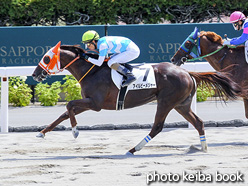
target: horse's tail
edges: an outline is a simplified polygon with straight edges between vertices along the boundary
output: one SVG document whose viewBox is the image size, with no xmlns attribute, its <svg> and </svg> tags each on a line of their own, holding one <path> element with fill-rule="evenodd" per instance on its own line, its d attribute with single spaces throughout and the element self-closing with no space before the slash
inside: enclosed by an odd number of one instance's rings
<svg viewBox="0 0 248 186">
<path fill-rule="evenodd" d="M 221 100 L 225 101 L 225 98 L 232 99 L 232 100 L 238 98 L 236 97 L 241 96 L 243 95 L 243 91 L 241 87 L 239 85 L 229 78 L 228 73 L 222 72 L 199 72 L 201 73 L 193 72 L 189 72 L 190 75 L 195 78 L 198 87 L 199 86 L 205 86 L 210 89 L 212 88 L 215 92 L 215 95 L 221 98 Z"/>
</svg>

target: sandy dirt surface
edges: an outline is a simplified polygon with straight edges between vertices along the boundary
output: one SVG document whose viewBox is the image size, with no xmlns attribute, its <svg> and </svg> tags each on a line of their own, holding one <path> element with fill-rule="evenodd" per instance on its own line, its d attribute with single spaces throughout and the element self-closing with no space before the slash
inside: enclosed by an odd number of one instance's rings
<svg viewBox="0 0 248 186">
<path fill-rule="evenodd" d="M 70 131 L 57 131 L 48 133 L 45 139 L 39 139 L 35 137 L 36 133 L 9 133 L 0 135 L 0 186 L 15 185 L 37 185 L 42 186 L 53 185 L 68 186 L 72 185 L 93 186 L 145 186 L 148 182 L 152 185 L 247 185 L 248 181 L 248 127 L 206 128 L 206 134 L 208 145 L 208 152 L 206 153 L 199 151 L 200 146 L 198 134 L 195 129 L 166 129 L 156 137 L 140 151 L 133 156 L 128 156 L 124 154 L 138 143 L 148 134 L 149 130 L 125 130 L 103 131 L 80 131 L 80 136 L 74 140 Z M 218 182 L 218 179 L 233 180 L 228 182 Z"/>
</svg>

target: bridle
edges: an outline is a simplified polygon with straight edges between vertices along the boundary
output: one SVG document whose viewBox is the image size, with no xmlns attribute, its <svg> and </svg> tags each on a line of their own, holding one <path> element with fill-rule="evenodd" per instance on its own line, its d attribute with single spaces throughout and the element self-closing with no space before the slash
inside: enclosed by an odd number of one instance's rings
<svg viewBox="0 0 248 186">
<path fill-rule="evenodd" d="M 80 55 L 79 55 L 75 58 L 64 67 L 57 72 L 50 72 L 48 68 L 44 68 L 44 67 L 40 65 L 40 62 L 39 65 L 43 70 L 41 72 L 40 77 L 42 80 L 46 80 L 45 79 L 53 74 L 56 74 L 63 71 L 71 65 L 80 58 Z M 58 64 L 58 61 L 57 62 Z"/>
<path fill-rule="evenodd" d="M 200 37 L 196 37 L 198 38 L 194 40 L 194 42 L 188 40 L 185 42 L 189 41 L 191 43 L 189 48 L 187 52 L 182 46 L 179 49 L 179 51 L 183 52 L 185 54 L 186 52 L 186 55 L 181 58 L 181 63 L 184 64 L 186 62 L 192 62 L 197 60 L 201 60 L 206 57 L 208 57 L 218 52 L 224 48 L 226 46 L 224 45 L 220 48 L 210 53 L 203 56 L 201 56 L 200 41 Z M 219 62 L 219 63 L 225 58 L 226 54 L 226 52 L 224 55 Z M 192 52 L 192 51 L 195 47 L 196 48 L 196 52 Z M 235 47 L 228 45 L 229 48 L 235 48 Z M 189 58 L 190 57 L 192 58 Z"/>
<path fill-rule="evenodd" d="M 39 64 L 43 70 L 42 70 L 40 75 L 38 76 L 41 80 L 45 80 L 48 76 L 51 76 L 51 74 L 55 74 L 63 71 L 66 69 L 75 62 L 79 59 L 80 59 L 80 55 L 79 55 L 75 58 L 64 67 L 57 72 L 51 72 L 46 68 L 44 68 Z M 88 73 L 94 68 L 95 64 L 93 64 L 89 70 L 82 76 L 83 77 L 79 79 L 81 80 L 78 80 L 79 83 L 83 80 Z"/>
<path fill-rule="evenodd" d="M 60 58 L 60 48 L 61 42 L 58 42 L 56 46 L 52 48 L 45 54 L 41 60 L 38 65 L 43 69 L 40 74 L 34 79 L 42 80 L 42 81 L 46 79 L 48 77 L 46 76 L 51 76 L 52 74 L 56 74 L 65 70 L 66 69 L 81 57 L 81 55 L 80 54 L 71 61 L 61 69 Z M 79 84 L 85 76 L 92 70 L 95 65 L 93 64 L 89 70 L 85 73 L 79 81 Z M 84 59 L 85 61 L 89 62 L 88 60 Z"/>
<path fill-rule="evenodd" d="M 197 36 L 194 40 L 193 38 L 189 36 L 181 46 L 180 45 L 179 51 L 180 51 L 186 55 L 181 58 L 181 63 L 184 64 L 186 62 L 191 61 L 195 61 L 196 57 L 198 60 L 201 54 L 200 43 L 200 38 L 198 37 Z M 185 47 L 185 43 L 186 43 L 189 42 L 190 44 L 189 48 L 187 48 Z M 195 51 L 191 51 L 194 49 L 195 49 Z"/>
<path fill-rule="evenodd" d="M 197 43 L 196 45 L 197 40 L 194 42 L 188 41 L 191 43 L 189 48 L 188 51 L 186 51 L 181 47 L 180 46 L 180 51 L 184 53 L 186 55 L 182 57 L 181 60 L 182 64 L 183 64 L 188 61 L 190 61 L 188 60 L 194 58 L 194 57 L 190 55 L 192 51 L 193 48 L 198 46 L 197 45 Z M 199 52 L 200 54 L 200 51 Z M 189 58 L 190 57 L 192 58 Z"/>
</svg>

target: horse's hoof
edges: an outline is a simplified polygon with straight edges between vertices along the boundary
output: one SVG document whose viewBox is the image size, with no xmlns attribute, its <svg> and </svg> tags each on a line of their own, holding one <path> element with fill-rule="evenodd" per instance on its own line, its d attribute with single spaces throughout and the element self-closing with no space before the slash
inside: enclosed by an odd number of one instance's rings
<svg viewBox="0 0 248 186">
<path fill-rule="evenodd" d="M 204 144 L 202 147 L 201 151 L 206 153 L 208 148 L 207 144 Z"/>
<path fill-rule="evenodd" d="M 135 154 L 132 154 L 132 153 L 128 151 L 125 155 L 129 156 L 133 156 Z"/>
<path fill-rule="evenodd" d="M 202 148 L 201 150 L 206 153 L 207 153 L 207 148 Z"/>
<path fill-rule="evenodd" d="M 79 133 L 79 131 L 77 130 L 73 130 L 72 133 L 74 138 L 76 139 L 78 137 Z"/>
<path fill-rule="evenodd" d="M 40 132 L 38 135 L 35 136 L 38 138 L 44 138 L 45 136 L 46 135 Z"/>
</svg>

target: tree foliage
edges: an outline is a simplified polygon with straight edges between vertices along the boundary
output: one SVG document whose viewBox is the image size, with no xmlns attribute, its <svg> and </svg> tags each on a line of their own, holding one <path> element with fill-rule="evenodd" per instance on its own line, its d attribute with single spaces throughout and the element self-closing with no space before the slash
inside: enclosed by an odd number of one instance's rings
<svg viewBox="0 0 248 186">
<path fill-rule="evenodd" d="M 53 25 L 88 24 L 86 25 L 107 24 L 117 24 L 121 22 L 128 24 L 140 24 L 138 23 L 153 24 L 160 23 L 166 21 L 173 23 L 196 23 L 206 21 L 213 21 L 214 17 L 221 21 L 221 15 L 228 15 L 235 10 L 239 10 L 244 12 L 247 16 L 248 6 L 248 0 L 194 0 L 190 1 L 180 0 L 117 0 L 39 0 L 0 0 L 0 26 L 10 26 Z"/>
</svg>

